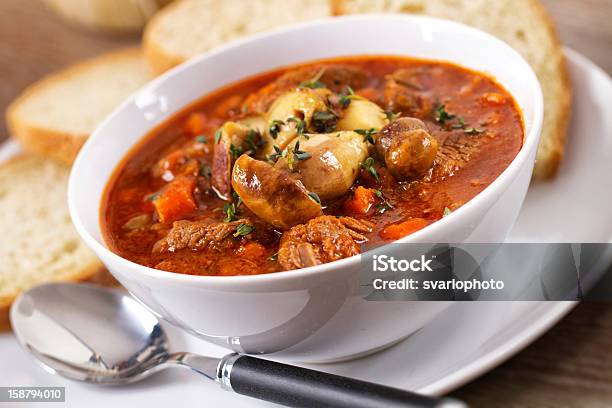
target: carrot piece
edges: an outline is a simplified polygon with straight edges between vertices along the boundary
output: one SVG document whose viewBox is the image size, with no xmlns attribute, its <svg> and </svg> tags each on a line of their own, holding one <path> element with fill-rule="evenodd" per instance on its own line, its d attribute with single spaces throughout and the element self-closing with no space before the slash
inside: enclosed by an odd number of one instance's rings
<svg viewBox="0 0 612 408">
<path fill-rule="evenodd" d="M 379 236 L 385 240 L 396 240 L 411 234 L 425 227 L 431 223 L 431 221 L 420 218 L 412 218 L 407 220 L 400 223 L 395 224 L 391 224 L 387 226 L 379 232 Z"/>
<path fill-rule="evenodd" d="M 206 120 L 206 116 L 202 113 L 196 112 L 190 114 L 184 123 L 184 130 L 194 136 L 201 135 L 205 130 Z"/>
<path fill-rule="evenodd" d="M 267 251 L 265 247 L 257 242 L 250 241 L 245 244 L 239 247 L 235 252 L 242 257 L 247 258 L 245 259 L 255 260 L 266 257 Z"/>
<path fill-rule="evenodd" d="M 187 158 L 187 153 L 183 150 L 179 149 L 172 152 L 167 155 L 161 160 L 160 159 L 159 165 L 162 170 L 171 170 L 169 171 L 176 170 L 180 166 L 186 162 Z"/>
<path fill-rule="evenodd" d="M 376 201 L 376 197 L 375 192 L 373 189 L 366 188 L 362 186 L 358 186 L 355 191 L 352 197 L 346 201 L 345 200 L 344 206 L 347 211 L 357 214 L 366 215 Z"/>
<path fill-rule="evenodd" d="M 152 201 L 161 222 L 170 222 L 179 219 L 197 208 L 193 195 L 196 184 L 193 178 L 180 175 L 162 189 L 159 196 Z"/>
</svg>

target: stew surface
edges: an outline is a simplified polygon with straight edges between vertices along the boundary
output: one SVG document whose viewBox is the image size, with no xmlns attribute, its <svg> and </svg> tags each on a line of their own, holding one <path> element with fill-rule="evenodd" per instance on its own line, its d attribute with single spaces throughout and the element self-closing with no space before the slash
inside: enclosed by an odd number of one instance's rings
<svg viewBox="0 0 612 408">
<path fill-rule="evenodd" d="M 201 275 L 240 275 L 269 273 L 306 267 L 355 255 L 368 248 L 406 236 L 444 217 L 474 197 L 499 176 L 519 152 L 523 141 L 523 120 L 513 97 L 490 77 L 452 64 L 397 57 L 375 56 L 327 60 L 286 68 L 249 78 L 209 94 L 145 137 L 125 158 L 110 181 L 101 206 L 102 231 L 110 248 L 122 257 L 150 267 L 178 273 Z"/>
</svg>

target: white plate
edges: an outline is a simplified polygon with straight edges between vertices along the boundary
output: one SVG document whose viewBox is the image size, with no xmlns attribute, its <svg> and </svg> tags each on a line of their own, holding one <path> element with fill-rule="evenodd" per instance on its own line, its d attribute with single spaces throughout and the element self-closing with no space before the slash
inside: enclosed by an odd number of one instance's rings
<svg viewBox="0 0 612 408">
<path fill-rule="evenodd" d="M 431 394 L 442 394 L 450 391 L 491 369 L 523 348 L 551 327 L 576 304 L 569 302 L 501 302 L 469 303 L 454 304 L 431 324 L 396 346 L 365 358 L 342 363 L 311 366 L 317 369 Z M 575 94 L 575 102 L 568 154 L 557 177 L 553 182 L 536 184 L 531 187 L 512 236 L 513 241 L 608 242 L 612 239 L 612 219 L 609 215 L 609 204 L 612 200 L 612 189 L 606 188 L 612 175 L 612 119 L 606 112 L 612 104 L 612 82 L 606 74 L 581 55 L 567 50 Z M 68 381 L 46 373 L 19 349 L 12 335 L 4 334 L 0 336 L 0 386 L 66 386 L 67 407 L 147 406 L 151 407 L 184 406 L 212 406 L 219 405 L 235 407 L 265 406 L 269 404 L 222 391 L 219 387 L 186 370 L 168 371 L 136 385 L 115 388 L 101 387 Z M 223 355 L 224 350 L 168 327 L 172 347 L 212 355 Z M 0 153 L 0 161 L 19 150 L 9 143 Z M 14 407 L 24 407 L 18 403 Z"/>
</svg>

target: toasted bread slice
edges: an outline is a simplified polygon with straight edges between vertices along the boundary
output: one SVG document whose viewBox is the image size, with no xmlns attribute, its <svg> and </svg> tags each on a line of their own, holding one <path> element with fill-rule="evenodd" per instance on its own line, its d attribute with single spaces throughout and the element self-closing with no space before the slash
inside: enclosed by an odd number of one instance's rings
<svg viewBox="0 0 612 408">
<path fill-rule="evenodd" d="M 34 286 L 49 282 L 68 282 L 88 280 L 106 284 L 112 280 L 96 257 L 81 241 L 72 224 L 68 211 L 66 196 L 68 169 L 49 160 L 32 155 L 21 154 L 0 166 L 0 225 L 3 231 L 0 237 L 0 330 L 8 328 L 8 310 L 13 300 L 22 292 Z"/>
<path fill-rule="evenodd" d="M 458 21 L 489 32 L 505 41 L 517 50 L 530 64 L 539 78 L 543 91 L 545 106 L 544 122 L 542 138 L 538 151 L 534 175 L 534 179 L 548 179 L 554 177 L 564 154 L 566 136 L 571 110 L 571 89 L 562 48 L 550 17 L 539 1 L 535 0 L 364 0 L 331 0 L 335 14 L 398 12 L 429 15 Z"/>
<path fill-rule="evenodd" d="M 49 157 L 66 164 L 71 164 L 83 143 L 101 121 L 120 103 L 150 79 L 149 70 L 140 50 L 136 48 L 129 48 L 100 56 L 77 64 L 44 78 L 27 88 L 7 109 L 7 122 L 11 135 L 18 139 L 26 150 Z"/>
<path fill-rule="evenodd" d="M 52 10 L 70 22 L 73 22 L 83 27 L 103 30 L 119 33 L 137 31 L 141 30 L 144 25 L 155 13 L 159 9 L 172 0 L 90 0 L 86 1 L 80 0 L 44 0 L 44 3 Z"/>
<path fill-rule="evenodd" d="M 280 26 L 331 15 L 331 7 L 328 0 L 228 0 L 221 1 L 211 0 L 183 0 L 170 5 L 157 14 L 146 26 L 144 34 L 143 45 L 145 53 L 154 73 L 158 74 L 194 56 L 239 37 Z"/>
</svg>

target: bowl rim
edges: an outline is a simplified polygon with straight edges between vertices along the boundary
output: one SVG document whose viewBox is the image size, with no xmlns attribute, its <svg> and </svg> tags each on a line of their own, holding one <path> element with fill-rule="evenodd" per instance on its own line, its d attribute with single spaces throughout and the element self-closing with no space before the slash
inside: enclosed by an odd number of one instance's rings
<svg viewBox="0 0 612 408">
<path fill-rule="evenodd" d="M 527 81 L 532 82 L 533 114 L 534 118 L 529 133 L 524 134 L 523 145 L 512 161 L 497 178 L 475 196 L 449 215 L 408 236 L 389 242 L 374 249 L 379 249 L 385 246 L 400 243 L 428 243 L 426 238 L 432 231 L 439 230 L 458 220 L 461 214 L 466 213 L 479 202 L 514 179 L 526 163 L 530 153 L 539 143 L 543 121 L 543 98 L 540 83 L 532 68 L 516 50 L 500 39 L 488 33 L 473 27 L 450 20 L 420 15 L 373 13 L 343 16 L 332 16 L 286 26 L 246 36 L 212 49 L 196 56 L 174 67 L 148 82 L 132 94 L 112 111 L 94 130 L 81 149 L 71 169 L 68 186 L 68 200 L 69 212 L 73 223 L 80 236 L 95 253 L 102 253 L 119 264 L 123 263 L 126 271 L 132 269 L 152 279 L 161 279 L 176 282 L 221 286 L 238 285 L 244 288 L 244 283 L 257 284 L 276 283 L 303 278 L 312 278 L 335 269 L 355 267 L 360 261 L 363 253 L 324 264 L 293 270 L 262 274 L 228 276 L 192 275 L 165 271 L 142 265 L 124 258 L 111 250 L 92 236 L 82 222 L 73 197 L 77 192 L 75 188 L 78 168 L 82 166 L 100 132 L 118 113 L 134 102 L 136 96 L 145 89 L 156 87 L 174 76 L 211 57 L 251 43 L 282 35 L 287 32 L 347 21 L 398 20 L 410 23 L 423 24 L 431 23 L 445 26 L 491 42 L 502 48 L 514 56 L 518 64 L 523 66 Z M 457 65 L 464 66 L 449 59 L 434 59 L 425 57 L 420 59 L 435 61 L 446 61 Z M 160 122 L 160 124 L 171 118 L 171 114 Z M 521 109 L 521 119 L 525 128 L 524 117 Z M 485 74 L 496 78 L 493 72 Z M 193 102 L 186 102 L 185 107 Z M 140 142 L 141 138 L 131 145 Z"/>
</svg>

